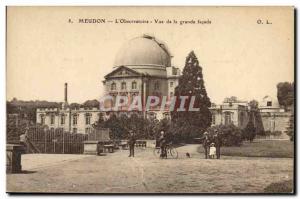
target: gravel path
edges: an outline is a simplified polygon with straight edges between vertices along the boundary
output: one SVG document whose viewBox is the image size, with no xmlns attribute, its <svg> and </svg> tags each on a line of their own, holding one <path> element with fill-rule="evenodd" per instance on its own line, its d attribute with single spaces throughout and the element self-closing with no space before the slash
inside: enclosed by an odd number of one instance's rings
<svg viewBox="0 0 300 199">
<path fill-rule="evenodd" d="M 172 159 L 162 160 L 154 156 L 152 149 L 136 150 L 136 157 L 132 158 L 128 158 L 128 151 L 118 151 L 114 153 L 103 156 L 69 155 L 37 154 L 27 154 L 22 156 L 22 164 L 24 173 L 20 174 L 11 174 L 7 175 L 7 192 L 57 192 L 68 193 L 72 192 L 79 193 L 180 193 L 186 192 L 199 193 L 221 193 L 262 192 L 264 188 L 271 183 L 283 180 L 288 180 L 293 178 L 293 159 L 285 158 L 252 158 L 224 157 L 220 160 L 208 160 L 204 159 L 204 154 L 197 153 L 197 149 L 198 145 L 189 145 L 178 148 L 179 155 L 179 159 Z M 191 153 L 191 158 L 184 157 L 186 152 Z"/>
</svg>

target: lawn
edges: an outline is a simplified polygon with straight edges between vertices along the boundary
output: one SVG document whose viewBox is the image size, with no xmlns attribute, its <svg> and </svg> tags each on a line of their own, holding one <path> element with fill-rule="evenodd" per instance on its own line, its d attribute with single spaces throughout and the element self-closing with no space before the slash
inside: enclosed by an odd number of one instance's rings
<svg viewBox="0 0 300 199">
<path fill-rule="evenodd" d="M 291 142 L 287 140 L 255 140 L 253 143 L 245 142 L 239 147 L 221 147 L 221 155 L 230 156 L 252 157 L 261 157 L 282 158 L 293 158 L 294 156 L 294 142 Z M 199 147 L 198 151 L 200 152 L 204 152 L 204 151 L 203 147 Z"/>
</svg>

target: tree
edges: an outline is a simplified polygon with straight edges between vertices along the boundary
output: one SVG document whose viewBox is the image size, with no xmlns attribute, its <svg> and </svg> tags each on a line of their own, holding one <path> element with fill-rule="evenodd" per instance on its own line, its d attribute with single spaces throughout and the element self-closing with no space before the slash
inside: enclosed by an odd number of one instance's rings
<svg viewBox="0 0 300 199">
<path fill-rule="evenodd" d="M 158 132 L 164 128 L 163 125 L 164 125 L 162 121 L 160 121 L 152 119 L 146 119 L 142 117 L 143 116 L 137 114 L 133 114 L 129 117 L 125 114 L 123 114 L 118 116 L 114 115 L 111 115 L 107 120 L 103 120 L 103 117 L 99 117 L 98 121 L 94 123 L 93 127 L 96 129 L 107 128 L 109 128 L 111 133 L 110 136 L 111 139 L 128 139 L 129 134 L 129 130 L 131 130 L 135 133 L 135 137 L 138 139 L 155 139 Z"/>
<path fill-rule="evenodd" d="M 94 99 L 95 100 L 88 100 L 84 102 L 81 106 L 84 107 L 91 107 L 89 108 L 94 107 L 98 108 L 100 104 L 98 100 Z"/>
<path fill-rule="evenodd" d="M 254 126 L 256 130 L 256 132 L 255 133 L 259 135 L 265 135 L 264 128 L 261 115 L 258 107 L 258 102 L 255 100 L 253 100 L 249 102 L 250 112 L 250 114 L 253 114 L 253 120 Z"/>
<path fill-rule="evenodd" d="M 291 114 L 288 125 L 287 130 L 287 135 L 289 135 L 291 141 L 294 141 L 294 105 L 292 105 Z"/>
<path fill-rule="evenodd" d="M 183 75 L 180 77 L 178 86 L 175 89 L 176 102 L 174 111 L 171 112 L 173 125 L 172 128 L 174 134 L 179 135 L 186 141 L 189 141 L 193 138 L 201 136 L 206 129 L 211 125 L 212 117 L 209 108 L 212 105 L 206 91 L 203 78 L 202 69 L 196 56 L 193 51 L 189 53 L 186 59 L 185 66 L 183 70 Z M 181 101 L 179 96 L 188 96 L 187 100 L 186 100 L 184 105 L 185 111 L 178 111 Z M 189 107 L 192 96 L 195 96 L 194 108 L 199 108 L 199 111 L 189 111 Z"/>
<path fill-rule="evenodd" d="M 254 125 L 254 115 L 252 111 L 250 111 L 249 118 L 249 120 L 245 128 L 244 130 L 243 128 L 243 139 L 248 140 L 251 142 L 253 141 L 256 135 L 256 129 Z"/>
<path fill-rule="evenodd" d="M 285 107 L 285 109 L 293 104 L 294 100 L 294 83 L 285 82 L 281 82 L 277 84 L 277 95 L 278 101 L 280 105 Z"/>
</svg>

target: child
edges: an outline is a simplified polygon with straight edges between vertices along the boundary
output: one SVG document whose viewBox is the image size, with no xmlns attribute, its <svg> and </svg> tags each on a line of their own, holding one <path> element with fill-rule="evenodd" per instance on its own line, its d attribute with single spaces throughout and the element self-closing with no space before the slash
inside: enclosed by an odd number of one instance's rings
<svg viewBox="0 0 300 199">
<path fill-rule="evenodd" d="M 213 142 L 210 146 L 209 155 L 211 159 L 214 159 L 216 155 L 216 148 L 214 143 Z"/>
</svg>

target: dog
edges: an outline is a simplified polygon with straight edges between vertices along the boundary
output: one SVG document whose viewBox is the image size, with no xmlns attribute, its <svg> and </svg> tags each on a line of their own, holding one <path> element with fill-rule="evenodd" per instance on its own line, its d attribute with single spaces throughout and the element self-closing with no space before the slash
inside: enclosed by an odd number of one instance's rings
<svg viewBox="0 0 300 199">
<path fill-rule="evenodd" d="M 188 153 L 186 153 L 186 157 L 189 158 L 192 156 Z"/>
</svg>

